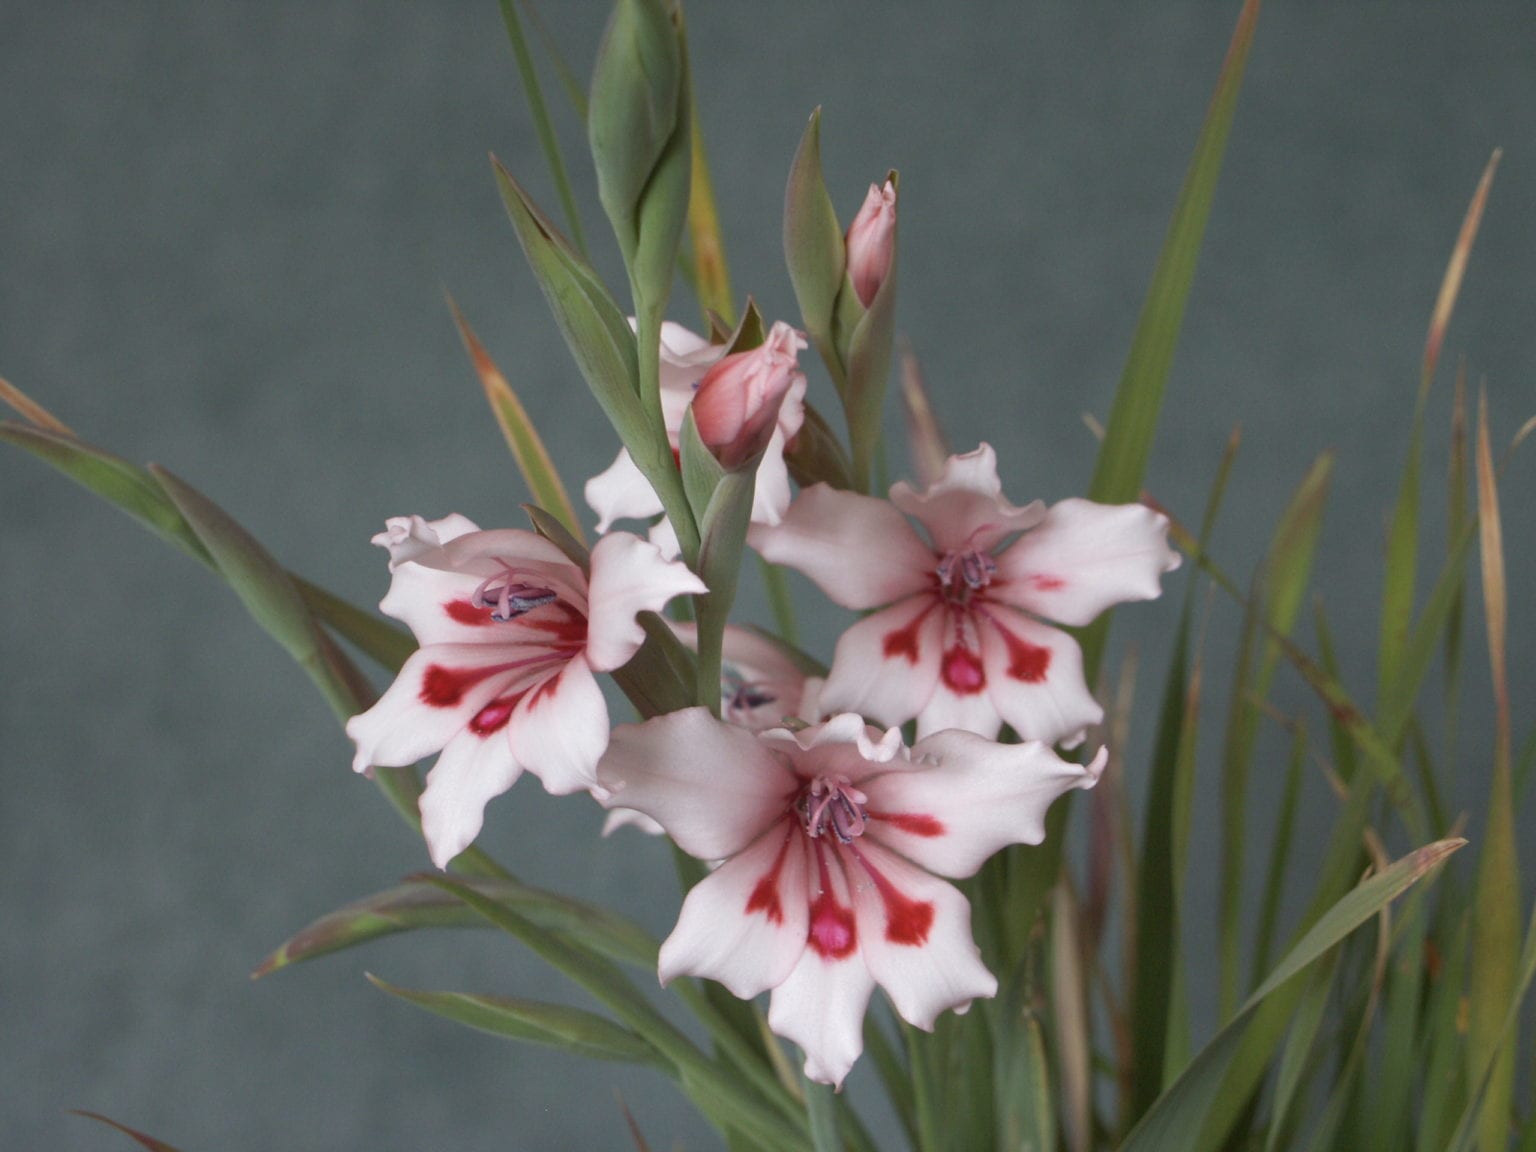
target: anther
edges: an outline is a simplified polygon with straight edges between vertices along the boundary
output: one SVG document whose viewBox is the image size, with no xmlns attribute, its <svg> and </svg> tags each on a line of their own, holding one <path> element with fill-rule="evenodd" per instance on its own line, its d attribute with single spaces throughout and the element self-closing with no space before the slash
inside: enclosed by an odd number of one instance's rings
<svg viewBox="0 0 1536 1152">
<path fill-rule="evenodd" d="M 504 564 L 502 572 L 485 580 L 472 595 L 470 602 L 477 608 L 492 607 L 491 618 L 498 622 L 507 622 L 558 599 L 558 594 L 551 589 L 516 581 L 514 571 Z"/>
</svg>

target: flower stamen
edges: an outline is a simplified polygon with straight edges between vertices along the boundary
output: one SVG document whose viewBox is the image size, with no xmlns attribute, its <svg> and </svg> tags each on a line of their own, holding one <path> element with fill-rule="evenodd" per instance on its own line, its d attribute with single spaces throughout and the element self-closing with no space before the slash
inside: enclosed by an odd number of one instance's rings
<svg viewBox="0 0 1536 1152">
<path fill-rule="evenodd" d="M 795 808 L 808 835 L 814 839 L 829 830 L 842 844 L 849 844 L 864 833 L 867 823 L 867 796 L 842 776 L 818 776 L 803 789 L 796 801 Z"/>
<path fill-rule="evenodd" d="M 480 584 L 469 600 L 475 608 L 492 608 L 491 619 L 498 622 L 507 622 L 558 599 L 558 594 L 549 588 L 530 584 L 518 580 L 514 569 L 502 561 L 502 571 L 488 578 Z"/>
<path fill-rule="evenodd" d="M 946 599 L 961 603 L 967 602 L 974 593 L 988 586 L 998 569 L 992 554 L 974 548 L 964 550 L 956 550 L 946 553 L 936 567 L 935 571 L 942 593 Z"/>
</svg>

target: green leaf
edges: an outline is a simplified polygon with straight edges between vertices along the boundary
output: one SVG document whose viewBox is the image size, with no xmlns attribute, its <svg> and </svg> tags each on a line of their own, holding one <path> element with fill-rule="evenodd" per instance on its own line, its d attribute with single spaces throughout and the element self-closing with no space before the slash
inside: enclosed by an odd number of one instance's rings
<svg viewBox="0 0 1536 1152">
<path fill-rule="evenodd" d="M 1300 995 L 1292 1023 L 1288 1031 L 1276 1079 L 1275 1093 L 1264 1147 L 1266 1152 L 1277 1152 L 1284 1147 L 1298 1118 L 1292 1111 L 1302 1100 L 1301 1089 L 1315 1040 L 1326 1012 L 1338 964 L 1335 956 L 1324 960 L 1308 976 L 1304 991 Z"/>
<path fill-rule="evenodd" d="M 500 0 L 500 9 L 523 87 L 530 114 L 552 178 L 556 186 L 576 248 L 585 255 L 586 249 L 579 213 L 553 124 L 544 100 L 535 65 L 517 11 L 516 0 Z"/>
<path fill-rule="evenodd" d="M 372 895 L 318 918 L 276 949 L 251 973 L 254 980 L 295 964 L 402 932 L 442 928 L 487 927 L 487 922 L 456 897 L 419 878 Z M 464 882 L 489 900 L 523 915 L 533 924 L 609 958 L 644 969 L 655 969 L 658 944 L 646 931 L 617 915 L 574 899 L 505 878 L 466 878 Z"/>
<path fill-rule="evenodd" d="M 1328 953 L 1337 944 L 1466 842 L 1454 839 L 1436 842 L 1413 852 L 1354 889 L 1328 910 L 1287 954 L 1231 1020 L 1205 1046 L 1169 1090 L 1162 1094 L 1121 1146 L 1121 1152 L 1189 1152 L 1192 1133 L 1200 1132 L 1254 1012 L 1273 994 Z"/>
<path fill-rule="evenodd" d="M 554 1047 L 583 1058 L 654 1065 L 668 1067 L 650 1045 L 630 1031 L 592 1013 L 570 1007 L 517 998 L 406 989 L 387 982 L 371 974 L 365 974 L 370 983 L 384 991 L 451 1020 L 494 1035 Z"/>
<path fill-rule="evenodd" d="M 290 571 L 289 575 L 311 613 L 332 627 L 338 635 L 347 640 L 389 672 L 396 673 L 418 646 L 414 637 L 406 630 L 356 606 Z"/>
<path fill-rule="evenodd" d="M 91 1119 L 114 1129 L 128 1136 L 150 1152 L 179 1152 L 171 1145 L 95 1112 L 80 1110 L 71 1110 L 71 1114 Z"/>
<path fill-rule="evenodd" d="M 1138 499 L 1207 221 L 1259 11 L 1259 0 L 1245 0 L 1142 308 L 1128 357 L 1114 398 L 1089 491 L 1089 498 L 1102 503 L 1121 503 Z M 1084 636 L 1085 667 L 1089 683 L 1094 683 L 1111 616 L 1106 612 Z"/>
<path fill-rule="evenodd" d="M 846 452 L 836 434 L 826 420 L 808 401 L 804 407 L 805 419 L 800 432 L 786 453 L 785 460 L 793 479 L 802 489 L 820 481 L 840 490 L 852 488 L 851 466 Z"/>
<path fill-rule="evenodd" d="M 0 439 L 25 449 L 130 515 L 185 553 L 212 567 L 212 560 L 203 544 L 172 502 L 143 468 L 67 434 L 6 421 L 0 423 Z"/>
<path fill-rule="evenodd" d="M 582 538 L 580 522 L 552 459 L 520 400 L 450 297 L 448 302 L 463 342 L 500 428 L 535 504 L 547 509 L 557 517 L 568 532 L 578 540 Z M 504 7 L 510 7 L 512 0 L 503 0 Z"/>
<path fill-rule="evenodd" d="M 834 339 L 833 322 L 835 303 L 845 281 L 846 255 L 843 233 L 824 182 L 820 157 L 820 108 L 812 113 L 792 163 L 785 195 L 784 238 L 785 259 L 805 330 L 825 362 L 835 385 L 846 403 L 846 369 Z"/>
</svg>

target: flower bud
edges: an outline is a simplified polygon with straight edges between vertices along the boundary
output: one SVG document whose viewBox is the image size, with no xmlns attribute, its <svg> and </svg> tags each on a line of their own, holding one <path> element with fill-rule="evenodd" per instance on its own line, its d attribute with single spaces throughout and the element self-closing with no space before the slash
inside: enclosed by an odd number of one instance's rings
<svg viewBox="0 0 1536 1152">
<path fill-rule="evenodd" d="M 727 469 L 735 469 L 764 451 L 779 421 L 780 409 L 793 386 L 805 380 L 797 365 L 798 352 L 808 346 L 804 335 L 784 322 L 776 322 L 762 345 L 750 350 L 726 356 L 714 364 L 701 380 L 690 408 L 701 439 Z"/>
<path fill-rule="evenodd" d="M 845 239 L 848 274 L 860 303 L 868 308 L 889 273 L 894 246 L 896 215 L 896 191 L 892 181 L 887 180 L 882 187 L 871 185 L 865 201 L 849 227 Z"/>
</svg>

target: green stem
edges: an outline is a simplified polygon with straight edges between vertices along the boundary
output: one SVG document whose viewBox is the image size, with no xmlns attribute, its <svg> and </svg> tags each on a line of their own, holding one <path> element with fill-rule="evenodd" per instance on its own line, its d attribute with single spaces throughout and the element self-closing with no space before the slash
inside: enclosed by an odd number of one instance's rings
<svg viewBox="0 0 1536 1152">
<path fill-rule="evenodd" d="M 798 646 L 798 631 L 793 602 L 784 569 L 759 557 L 760 571 L 779 637 L 789 644 Z"/>
</svg>

